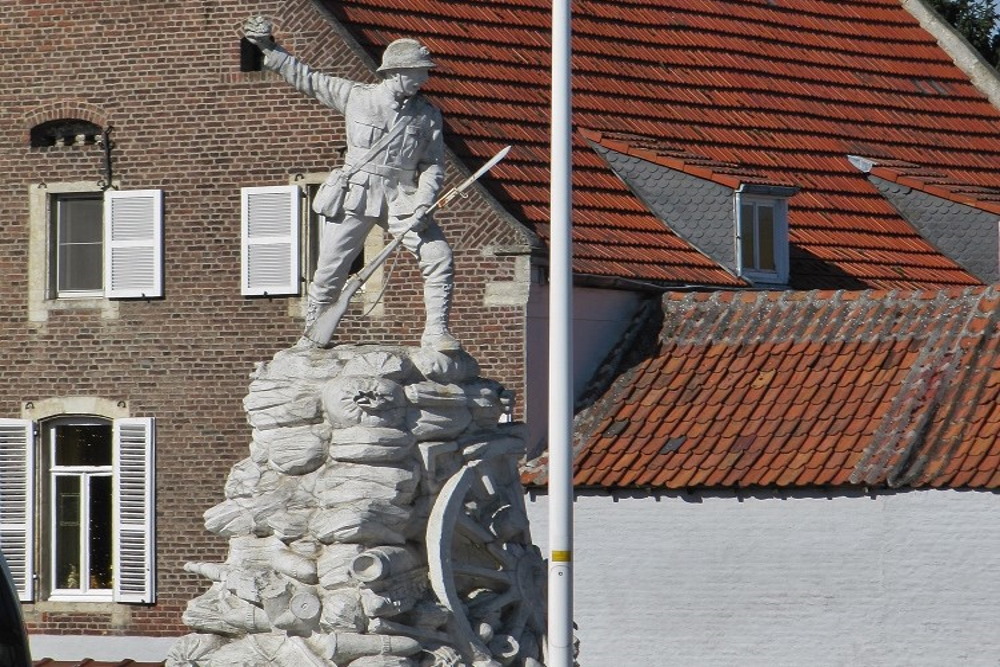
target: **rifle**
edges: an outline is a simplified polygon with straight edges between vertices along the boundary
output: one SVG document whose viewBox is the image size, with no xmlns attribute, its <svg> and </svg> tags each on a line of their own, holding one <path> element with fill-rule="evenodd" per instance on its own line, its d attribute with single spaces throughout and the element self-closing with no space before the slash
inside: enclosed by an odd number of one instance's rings
<svg viewBox="0 0 1000 667">
<path fill-rule="evenodd" d="M 328 344 L 341 320 L 347 311 L 350 301 L 360 288 L 401 244 L 403 236 L 413 230 L 413 226 L 405 232 L 397 236 L 369 263 L 348 280 L 335 303 L 327 305 L 323 305 L 316 319 L 304 332 L 304 336 L 316 346 L 324 347 Z M 440 197 L 426 212 L 422 220 L 438 209 L 443 208 L 458 196 L 468 196 L 463 193 L 484 174 L 504 158 L 512 147 L 508 145 L 495 155 L 472 175 Z"/>
</svg>

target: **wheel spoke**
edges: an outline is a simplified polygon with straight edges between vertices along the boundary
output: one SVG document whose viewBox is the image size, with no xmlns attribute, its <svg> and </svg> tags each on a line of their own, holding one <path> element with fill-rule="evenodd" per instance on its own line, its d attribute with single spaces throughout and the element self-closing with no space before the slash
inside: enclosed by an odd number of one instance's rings
<svg viewBox="0 0 1000 667">
<path fill-rule="evenodd" d="M 516 638 L 520 638 L 523 632 L 529 616 L 531 612 L 527 603 L 523 599 L 517 608 L 513 618 L 507 627 L 507 633 Z"/>
<path fill-rule="evenodd" d="M 490 543 L 486 545 L 488 552 L 499 562 L 499 564 L 505 569 L 513 571 L 517 565 L 517 558 L 495 543 Z"/>
<path fill-rule="evenodd" d="M 500 583 L 508 587 L 512 584 L 513 576 L 506 572 L 465 564 L 454 564 L 453 569 L 456 576 L 461 576 L 493 582 Z"/>
<path fill-rule="evenodd" d="M 482 545 L 492 542 L 497 538 L 489 530 L 474 520 L 466 514 L 462 513 L 458 516 L 455 526 L 465 536 L 472 541 Z"/>
<path fill-rule="evenodd" d="M 507 591 L 478 604 L 474 603 L 469 606 L 470 612 L 478 617 L 483 617 L 493 612 L 495 612 L 517 601 L 519 597 L 512 587 Z"/>
</svg>

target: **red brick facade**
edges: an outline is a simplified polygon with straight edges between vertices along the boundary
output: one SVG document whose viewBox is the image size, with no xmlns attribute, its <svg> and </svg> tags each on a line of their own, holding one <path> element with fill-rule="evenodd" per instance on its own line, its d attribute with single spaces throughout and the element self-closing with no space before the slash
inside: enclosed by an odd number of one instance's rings
<svg viewBox="0 0 1000 667">
<path fill-rule="evenodd" d="M 43 7 L 33 0 L 5 2 L 2 36 L 5 75 L 0 90 L 0 116 L 5 138 L 0 149 L 0 223 L 3 227 L 0 338 L 5 362 L 0 370 L 0 417 L 22 417 L 25 402 L 82 395 L 125 402 L 131 415 L 157 419 L 157 602 L 153 605 L 26 604 L 25 609 L 31 632 L 172 636 L 185 632 L 179 618 L 187 600 L 203 591 L 205 582 L 181 569 L 188 560 L 222 560 L 228 546 L 203 528 L 202 513 L 220 500 L 229 466 L 246 456 L 250 436 L 241 405 L 253 364 L 296 342 L 303 323 L 289 306 L 297 297 L 249 298 L 240 295 L 240 187 L 289 184 L 296 174 L 327 171 L 344 143 L 341 118 L 269 74 L 240 72 L 240 27 L 247 17 L 262 10 L 275 19 L 278 40 L 305 61 L 336 75 L 372 80 L 369 64 L 342 38 L 326 16 L 309 1 L 251 3 L 232 0 L 132 3 L 107 0 L 71 0 Z M 63 117 L 114 127 L 113 172 L 121 190 L 161 189 L 164 196 L 164 299 L 117 301 L 117 316 L 110 317 L 99 308 L 48 311 L 47 322 L 29 318 L 29 190 L 43 183 L 98 181 L 104 177 L 102 149 L 93 144 L 31 148 L 30 128 Z M 524 247 L 525 239 L 476 193 L 437 216 L 455 251 L 457 275 L 452 331 L 482 363 L 484 373 L 522 394 L 525 316 L 523 306 L 484 306 L 486 283 L 513 280 L 517 257 L 491 253 L 491 247 Z M 343 339 L 416 343 L 422 326 L 421 281 L 413 259 L 400 254 L 384 297 L 384 317 L 359 319 L 357 311 L 342 329 Z M 457 184 L 462 172 L 449 162 L 448 185 Z"/>
</svg>

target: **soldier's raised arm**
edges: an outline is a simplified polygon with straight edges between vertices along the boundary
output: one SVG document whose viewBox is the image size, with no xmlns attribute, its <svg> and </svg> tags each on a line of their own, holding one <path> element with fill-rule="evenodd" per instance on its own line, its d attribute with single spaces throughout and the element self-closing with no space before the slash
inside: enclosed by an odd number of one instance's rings
<svg viewBox="0 0 1000 667">
<path fill-rule="evenodd" d="M 244 26 L 245 37 L 262 51 L 264 58 L 263 66 L 267 69 L 277 72 L 296 89 L 343 114 L 351 91 L 356 82 L 316 71 L 290 54 L 276 43 L 273 38 L 271 22 L 262 16 L 256 16 L 247 20 Z"/>
</svg>

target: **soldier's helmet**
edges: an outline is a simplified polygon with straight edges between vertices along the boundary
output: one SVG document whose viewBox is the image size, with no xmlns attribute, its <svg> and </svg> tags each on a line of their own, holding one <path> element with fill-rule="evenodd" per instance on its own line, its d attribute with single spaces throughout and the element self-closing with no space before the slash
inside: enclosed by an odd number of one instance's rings
<svg viewBox="0 0 1000 667">
<path fill-rule="evenodd" d="M 383 54 L 382 62 L 377 71 L 382 72 L 389 70 L 424 68 L 432 68 L 437 66 L 431 59 L 429 50 L 415 39 L 403 38 L 394 41 L 387 46 Z"/>
</svg>

